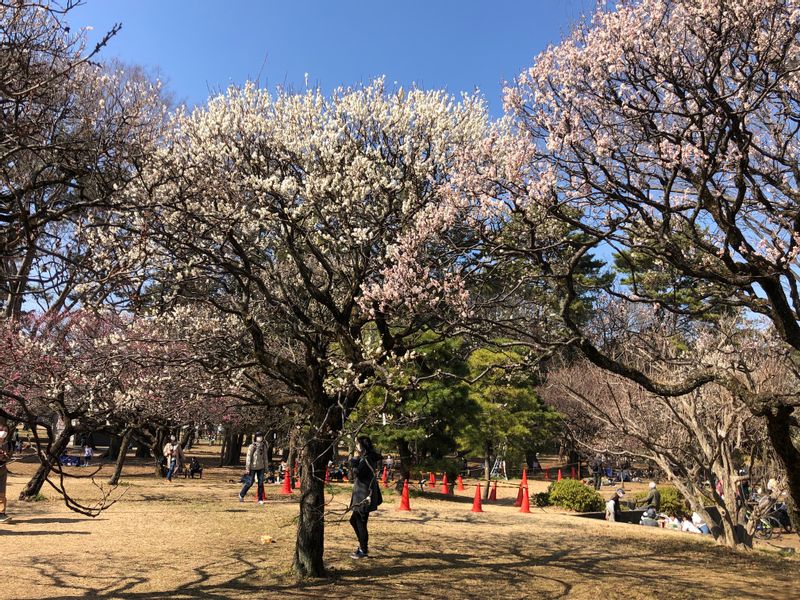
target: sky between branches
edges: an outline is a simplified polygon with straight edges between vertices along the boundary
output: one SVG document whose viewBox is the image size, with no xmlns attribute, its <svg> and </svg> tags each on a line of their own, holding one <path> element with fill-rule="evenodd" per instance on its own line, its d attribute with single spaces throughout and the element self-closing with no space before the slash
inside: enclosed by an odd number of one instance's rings
<svg viewBox="0 0 800 600">
<path fill-rule="evenodd" d="M 415 82 L 423 88 L 444 88 L 453 93 L 481 89 L 494 117 L 502 112 L 501 96 L 502 82 L 513 78 L 521 69 L 530 65 L 535 55 L 549 44 L 558 42 L 583 15 L 592 12 L 596 0 L 408 0 L 402 3 L 379 0 L 237 0 L 222 3 L 217 0 L 88 0 L 69 16 L 72 27 L 93 27 L 88 39 L 92 44 L 117 22 L 122 22 L 122 30 L 101 56 L 158 70 L 177 100 L 192 105 L 203 103 L 209 94 L 253 78 L 272 89 L 279 84 L 298 89 L 318 85 L 326 92 L 340 85 L 354 85 L 385 74 L 387 83 L 408 86 Z"/>
</svg>

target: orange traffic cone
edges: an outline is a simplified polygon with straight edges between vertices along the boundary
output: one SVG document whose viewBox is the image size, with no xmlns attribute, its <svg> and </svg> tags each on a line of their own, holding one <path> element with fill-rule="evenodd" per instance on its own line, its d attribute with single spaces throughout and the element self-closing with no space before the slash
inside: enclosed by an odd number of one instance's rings
<svg viewBox="0 0 800 600">
<path fill-rule="evenodd" d="M 549 475 L 549 471 L 550 470 L 546 469 L 544 471 L 544 480 L 548 480 L 550 479 Z"/>
<path fill-rule="evenodd" d="M 493 483 L 488 499 L 488 500 L 492 501 L 496 501 L 497 499 L 497 480 L 494 480 Z"/>
<path fill-rule="evenodd" d="M 523 490 L 523 495 L 520 512 L 525 513 L 531 513 L 530 509 L 528 489 L 526 486 Z"/>
<path fill-rule="evenodd" d="M 462 478 L 463 477 L 459 474 L 457 477 L 457 489 L 460 491 L 464 491 L 465 489 Z"/>
<path fill-rule="evenodd" d="M 295 489 L 301 489 L 301 483 L 300 478 L 296 478 L 295 485 Z"/>
<path fill-rule="evenodd" d="M 446 471 L 443 475 L 442 485 L 441 492 L 442 494 L 449 495 L 449 488 L 447 476 L 447 475 Z"/>
<path fill-rule="evenodd" d="M 527 491 L 528 486 L 527 473 L 527 469 L 523 469 L 522 477 L 518 492 L 517 498 L 515 502 L 515 506 L 520 507 L 523 501 L 523 489 Z"/>
<path fill-rule="evenodd" d="M 410 507 L 409 498 L 409 494 L 408 481 L 407 478 L 404 482 L 403 488 L 400 505 L 397 510 L 404 511 L 411 511 Z"/>
<path fill-rule="evenodd" d="M 388 487 L 388 470 L 386 466 L 384 466 L 381 482 L 382 483 L 384 487 Z"/>
<path fill-rule="evenodd" d="M 431 490 L 435 489 L 436 484 L 436 480 L 434 472 L 430 472 L 429 475 L 429 485 Z"/>
<path fill-rule="evenodd" d="M 330 482 L 330 474 L 329 469 L 326 468 L 324 483 L 326 483 L 326 484 Z"/>
<path fill-rule="evenodd" d="M 291 479 L 287 471 L 284 476 L 283 485 L 280 493 L 284 495 L 291 495 L 292 493 L 291 483 Z"/>
<path fill-rule="evenodd" d="M 576 479 L 576 471 L 574 466 L 572 466 L 571 469 L 571 479 Z"/>
<path fill-rule="evenodd" d="M 558 469 L 557 481 L 562 481 L 562 473 L 561 469 Z"/>
<path fill-rule="evenodd" d="M 476 489 L 472 508 L 470 512 L 484 512 L 482 509 L 480 484 L 476 485 Z"/>
</svg>

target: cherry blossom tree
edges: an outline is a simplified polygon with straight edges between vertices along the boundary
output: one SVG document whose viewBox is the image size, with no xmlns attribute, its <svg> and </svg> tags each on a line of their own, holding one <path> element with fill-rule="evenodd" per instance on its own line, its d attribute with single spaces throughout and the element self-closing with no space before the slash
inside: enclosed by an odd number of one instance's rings
<svg viewBox="0 0 800 600">
<path fill-rule="evenodd" d="M 608 294 L 649 310 L 668 311 L 677 319 L 713 320 L 742 309 L 767 317 L 786 349 L 800 349 L 797 298 L 797 173 L 798 33 L 800 14 L 795 3 L 787 0 L 696 2 L 685 0 L 631 0 L 599 13 L 559 44 L 546 50 L 504 91 L 508 114 L 481 143 L 465 148 L 459 157 L 456 197 L 438 213 L 447 216 L 469 204 L 467 221 L 477 242 L 461 247 L 461 261 L 492 272 L 499 285 L 481 319 L 544 354 L 575 347 L 598 366 L 630 379 L 658 396 L 679 397 L 712 383 L 723 386 L 755 415 L 765 417 L 771 443 L 784 465 L 795 507 L 800 506 L 800 452 L 792 439 L 798 425 L 794 395 L 758 393 L 705 364 L 681 372 L 682 377 L 659 380 L 616 351 L 619 342 L 594 335 L 582 299 Z M 590 281 L 582 271 L 593 255 L 616 256 L 620 271 Z M 452 239 L 445 224 L 421 244 L 408 243 L 406 256 L 422 256 L 431 239 Z"/>
</svg>

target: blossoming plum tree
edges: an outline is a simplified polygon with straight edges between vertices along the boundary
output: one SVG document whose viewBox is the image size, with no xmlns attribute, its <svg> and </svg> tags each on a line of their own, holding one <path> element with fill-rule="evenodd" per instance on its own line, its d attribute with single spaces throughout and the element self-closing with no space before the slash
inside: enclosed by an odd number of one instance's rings
<svg viewBox="0 0 800 600">
<path fill-rule="evenodd" d="M 277 384 L 284 387 L 292 403 L 302 398 L 302 493 L 294 567 L 300 575 L 323 575 L 324 472 L 341 428 L 366 387 L 377 378 L 391 379 L 393 366 L 403 361 L 410 349 L 404 344 L 421 326 L 436 320 L 435 309 L 449 310 L 442 297 L 458 298 L 462 290 L 457 278 L 444 278 L 434 264 L 406 263 L 398 250 L 403 236 L 422 237 L 430 225 L 428 215 L 447 192 L 457 150 L 475 143 L 485 134 L 487 118 L 482 101 L 470 96 L 456 102 L 444 93 L 415 90 L 387 92 L 381 80 L 361 88 L 340 90 L 328 98 L 318 91 L 271 94 L 249 83 L 210 100 L 207 107 L 176 114 L 171 133 L 158 156 L 159 167 L 148 174 L 139 193 L 127 199 L 131 212 L 119 212 L 119 235 L 143 240 L 147 261 L 137 262 L 144 281 L 163 281 L 173 303 L 201 303 L 235 319 L 248 338 L 235 351 L 243 350 L 249 384 L 264 391 Z M 414 287 L 392 289 L 383 273 L 391 267 L 426 271 Z M 398 300 L 389 311 L 369 294 L 381 288 Z M 415 312 L 401 301 L 413 295 Z"/>
</svg>

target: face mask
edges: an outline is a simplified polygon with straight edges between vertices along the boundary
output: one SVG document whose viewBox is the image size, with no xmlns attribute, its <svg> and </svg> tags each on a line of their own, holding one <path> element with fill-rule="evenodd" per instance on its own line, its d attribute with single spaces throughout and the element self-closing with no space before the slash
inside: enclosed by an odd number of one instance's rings
<svg viewBox="0 0 800 600">
<path fill-rule="evenodd" d="M 175 436 L 171 436 L 171 439 L 170 437 L 171 442 L 175 442 L 176 440 Z"/>
<path fill-rule="evenodd" d="M 262 442 L 263 440 L 263 438 L 259 436 L 255 438 L 256 442 Z"/>
<path fill-rule="evenodd" d="M 0 439 L 3 439 L 7 437 L 7 431 L 3 430 L 4 431 L 0 431 Z"/>
</svg>

